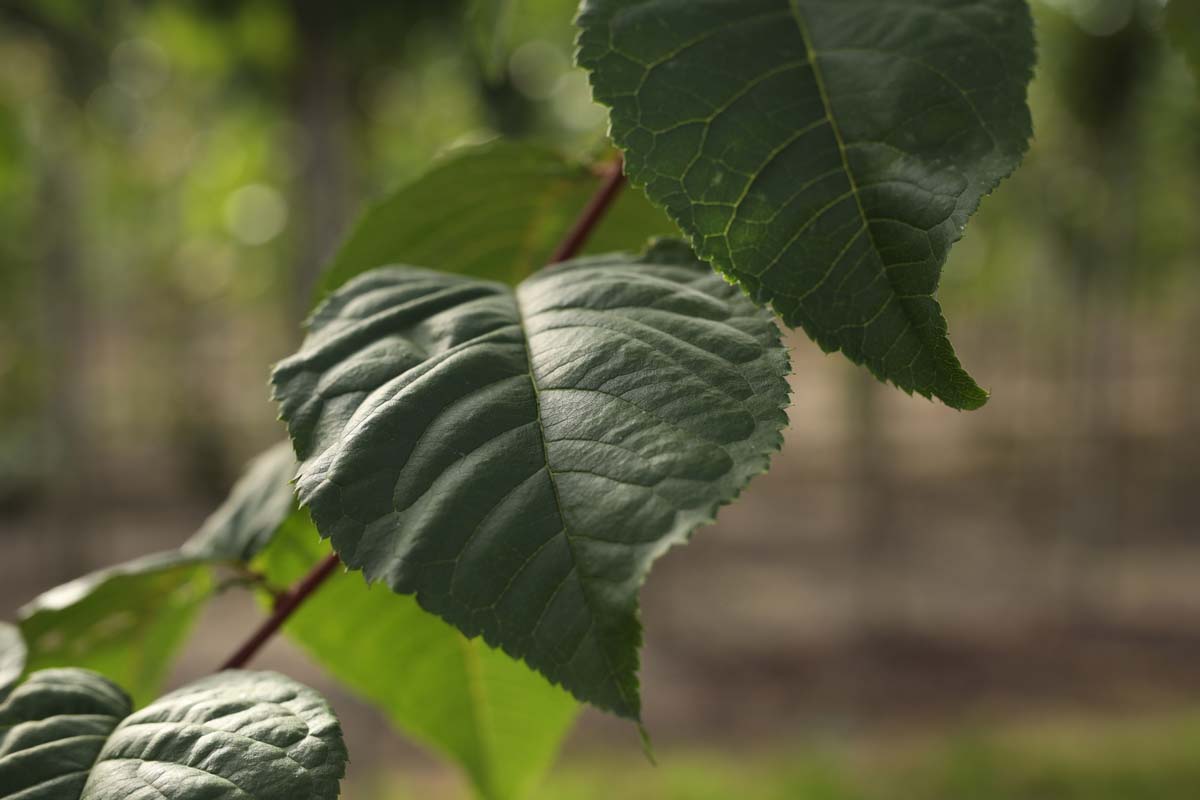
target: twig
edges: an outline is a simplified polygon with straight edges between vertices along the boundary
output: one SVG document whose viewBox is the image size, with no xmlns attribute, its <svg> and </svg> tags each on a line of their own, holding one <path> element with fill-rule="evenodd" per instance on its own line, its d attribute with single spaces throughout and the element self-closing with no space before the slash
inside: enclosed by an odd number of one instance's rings
<svg viewBox="0 0 1200 800">
<path fill-rule="evenodd" d="M 622 158 L 619 156 L 606 167 L 604 174 L 604 182 L 582 211 L 570 230 L 559 244 L 550 258 L 549 263 L 554 264 L 570 259 L 577 254 L 613 202 L 625 182 Z"/>
<path fill-rule="evenodd" d="M 245 666 L 271 637 L 279 630 L 287 619 L 336 569 L 340 564 L 340 560 L 336 553 L 331 553 L 290 589 L 278 598 L 272 613 L 237 651 L 222 665 L 221 669 L 239 669 Z"/>
</svg>

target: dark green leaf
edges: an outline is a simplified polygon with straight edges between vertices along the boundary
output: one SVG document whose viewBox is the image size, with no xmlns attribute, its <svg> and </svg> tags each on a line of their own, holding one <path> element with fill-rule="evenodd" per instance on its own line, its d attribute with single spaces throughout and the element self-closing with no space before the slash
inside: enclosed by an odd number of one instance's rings
<svg viewBox="0 0 1200 800">
<path fill-rule="evenodd" d="M 452 152 L 424 176 L 392 193 L 365 214 L 321 281 L 324 295 L 363 271 L 392 263 L 437 264 L 443 270 L 515 284 L 543 265 L 602 179 L 584 165 L 570 162 L 553 152 L 534 146 L 498 141 L 481 146 Z M 650 237 L 678 233 L 664 214 L 635 193 L 625 193 L 594 232 L 586 252 L 594 253 L 641 248 Z"/>
<path fill-rule="evenodd" d="M 6 695 L 9 689 L 20 677 L 24 670 L 27 654 L 23 638 L 19 629 L 10 623 L 0 622 L 0 700 Z"/>
<path fill-rule="evenodd" d="M 132 709 L 129 698 L 120 688 L 96 673 L 77 669 L 56 669 L 37 672 L 16 688 L 0 706 L 0 797 L 24 800 L 77 800 L 81 797 L 90 772 L 110 734 Z"/>
<path fill-rule="evenodd" d="M 610 107 L 612 136 L 626 154 L 628 176 L 679 223 L 703 257 L 744 286 L 758 302 L 770 302 L 787 324 L 801 327 L 826 351 L 838 350 L 906 390 L 936 396 L 954 408 L 978 408 L 988 396 L 962 368 L 949 342 L 946 323 L 933 296 L 946 256 L 982 197 L 1017 166 L 1032 129 L 1025 96 L 1034 58 L 1031 19 L 1022 0 L 583 0 L 578 61 L 589 70 L 596 99 Z"/>
<path fill-rule="evenodd" d="M 267 545 L 273 535 L 295 506 L 294 494 L 290 483 L 296 469 L 296 462 L 290 443 L 285 441 L 269 449 L 252 460 L 224 503 L 209 517 L 201 528 L 182 548 L 185 553 L 209 560 L 226 560 L 244 563 L 249 561 Z"/>
<path fill-rule="evenodd" d="M 29 649 L 28 668 L 35 671 L 49 667 L 76 666 L 92 669 L 126 686 L 139 704 L 157 696 L 172 660 L 213 586 L 209 567 L 177 553 L 163 553 L 94 573 L 48 591 L 20 610 L 20 627 Z"/>
<path fill-rule="evenodd" d="M 464 769 L 481 797 L 493 800 L 524 798 L 535 781 L 547 770 L 576 713 L 577 705 L 568 694 L 500 651 L 491 649 L 479 640 L 468 640 L 448 624 L 420 608 L 412 597 L 397 596 L 383 586 L 369 587 L 359 574 L 338 572 L 290 618 L 284 630 L 342 683 L 385 713 L 397 727 L 446 755 Z M 321 541 L 306 513 L 293 516 L 257 564 L 274 583 L 291 584 L 329 552 L 329 545 Z"/>
<path fill-rule="evenodd" d="M 699 262 L 679 243 L 668 243 L 641 257 L 617 256 L 577 260 L 537 274 L 516 287 L 413 268 L 378 269 L 349 282 L 316 312 L 302 351 L 277 366 L 272 381 L 302 465 L 296 482 L 301 500 L 346 563 L 401 593 L 414 593 L 423 607 L 532 665 L 582 699 L 631 718 L 639 715 L 637 592 L 653 560 L 711 518 L 752 476 L 765 470 L 785 422 L 787 356 L 771 318 Z"/>
<path fill-rule="evenodd" d="M 205 800 L 244 798 L 259 800 L 334 800 L 347 757 L 337 719 L 317 692 L 275 673 L 230 671 L 206 678 L 165 696 L 130 716 L 131 702 L 121 689 L 96 673 L 76 668 L 36 672 L 0 705 L 0 797 L 28 800 Z"/>
</svg>

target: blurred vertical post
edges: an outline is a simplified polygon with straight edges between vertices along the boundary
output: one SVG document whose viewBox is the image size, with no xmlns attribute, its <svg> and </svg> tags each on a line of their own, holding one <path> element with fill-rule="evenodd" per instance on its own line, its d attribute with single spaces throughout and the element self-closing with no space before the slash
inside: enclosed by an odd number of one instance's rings
<svg viewBox="0 0 1200 800">
<path fill-rule="evenodd" d="M 86 308 L 83 296 L 79 223 L 78 170 L 72 166 L 68 148 L 47 140 L 39 148 L 39 182 L 35 216 L 35 226 L 42 277 L 45 349 L 47 356 L 43 442 L 51 477 L 46 492 L 48 504 L 46 545 L 53 551 L 51 563 L 57 579 L 64 580 L 85 571 L 87 560 L 79 547 L 78 516 L 85 507 L 91 457 L 83 407 L 88 397 L 85 348 Z M 45 135 L 53 139 L 55 132 L 47 131 Z"/>
<path fill-rule="evenodd" d="M 310 309 L 315 284 L 324 266 L 343 236 L 347 218 L 351 166 L 349 162 L 350 84 L 347 67 L 339 61 L 336 38 L 338 29 L 334 17 L 338 12 L 335 4 L 305 2 L 296 4 L 295 21 L 299 38 L 299 47 L 291 78 L 292 117 L 295 124 L 292 156 L 299 168 L 292 205 L 299 210 L 295 236 L 296 257 L 291 296 L 292 318 L 303 319 Z"/>
</svg>

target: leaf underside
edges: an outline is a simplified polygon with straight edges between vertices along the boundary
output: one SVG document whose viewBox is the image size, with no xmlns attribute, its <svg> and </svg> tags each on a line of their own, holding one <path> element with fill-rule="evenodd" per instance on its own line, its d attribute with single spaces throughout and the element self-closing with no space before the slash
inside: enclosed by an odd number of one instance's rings
<svg viewBox="0 0 1200 800">
<path fill-rule="evenodd" d="M 677 243 L 668 243 L 641 257 L 619 256 L 577 260 L 537 274 L 516 288 L 408 267 L 379 269 L 346 284 L 317 311 L 302 350 L 276 367 L 272 383 L 301 462 L 297 483 L 300 499 L 346 564 L 407 594 L 463 631 L 519 657 L 581 699 L 631 718 L 639 717 L 637 592 L 653 560 L 713 516 L 752 476 L 765 470 L 785 422 L 787 358 L 772 320 Z"/>
<path fill-rule="evenodd" d="M 516 285 L 544 263 L 603 179 L 583 164 L 572 162 L 553 151 L 525 143 L 498 140 L 483 145 L 451 151 L 419 178 L 393 191 L 364 214 L 322 278 L 319 292 L 323 298 L 356 275 L 383 265 L 397 263 L 437 265 L 440 270 Z M 639 193 L 623 193 L 590 236 L 583 254 L 639 249 L 653 236 L 679 235 L 677 227 Z"/>
<path fill-rule="evenodd" d="M 261 453 L 249 463 L 232 489 L 229 496 L 182 548 L 183 553 L 210 560 L 225 560 L 244 563 L 249 561 L 267 546 L 277 530 L 295 507 L 295 496 L 290 482 L 297 466 L 290 442 L 284 441 Z"/>
<path fill-rule="evenodd" d="M 347 759 L 339 724 L 324 700 L 314 691 L 275 673 L 228 671 L 197 681 L 133 713 L 129 697 L 117 686 L 96 673 L 75 668 L 35 672 L 0 705 L 0 797 L 41 800 L 212 800 L 216 798 L 252 798 L 256 800 L 335 799 Z"/>
<path fill-rule="evenodd" d="M 175 655 L 212 590 L 212 577 L 210 567 L 190 556 L 169 552 L 144 557 L 121 565 L 92 573 L 43 593 L 19 611 L 20 625 L 28 650 L 28 670 L 70 666 L 83 667 L 100 673 L 124 686 L 139 704 L 149 701 L 158 694 Z"/>
<path fill-rule="evenodd" d="M 520 800 L 548 769 L 579 708 L 572 697 L 505 653 L 492 649 L 479 639 L 468 640 L 452 626 L 419 607 L 413 597 L 396 595 L 383 585 L 367 586 L 360 574 L 338 571 L 289 618 L 284 631 L 336 679 L 385 714 L 401 730 L 460 764 L 483 800 Z M 330 552 L 328 542 L 322 542 L 306 513 L 297 513 L 286 522 L 276 539 L 255 564 L 272 582 L 287 586 Z"/>
<path fill-rule="evenodd" d="M 590 72 L 595 98 L 610 108 L 612 137 L 625 153 L 628 175 L 682 227 L 701 256 L 744 287 L 757 302 L 770 303 L 788 325 L 802 327 L 825 351 L 838 351 L 909 392 L 938 397 L 950 407 L 969 409 L 982 405 L 988 396 L 963 369 L 948 340 L 946 320 L 933 296 L 949 249 L 984 195 L 1017 166 L 1032 130 L 1025 97 L 1034 59 L 1032 25 L 1025 0 L 583 0 L 577 61 Z"/>
</svg>

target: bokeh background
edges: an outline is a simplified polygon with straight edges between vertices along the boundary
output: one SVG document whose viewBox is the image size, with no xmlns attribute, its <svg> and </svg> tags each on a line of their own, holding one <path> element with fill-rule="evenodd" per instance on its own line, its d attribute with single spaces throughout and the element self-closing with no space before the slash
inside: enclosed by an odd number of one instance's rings
<svg viewBox="0 0 1200 800">
<path fill-rule="evenodd" d="M 1161 1 L 1058 0 L 1034 4 L 1041 61 L 1031 95 L 1037 136 L 1023 168 L 986 201 L 945 269 L 941 295 L 961 357 L 994 397 L 983 410 L 964 414 L 893 390 L 793 334 L 794 400 L 786 449 L 715 526 L 660 562 L 644 593 L 646 717 L 660 766 L 649 765 L 630 726 L 585 713 L 541 797 L 1057 800 L 1200 797 L 1200 194 L 1200 88 L 1164 35 Z M 464 2 L 172 1 L 5 0 L 0 18 L 0 617 L 49 587 L 95 568 L 179 544 L 222 498 L 244 461 L 282 436 L 266 388 L 268 366 L 296 346 L 316 275 L 365 202 L 420 173 L 440 151 L 502 135 L 537 140 L 585 158 L 604 147 L 604 119 L 572 61 L 572 0 L 520 0 L 483 25 Z M 464 798 L 466 790 L 451 770 L 407 742 L 282 642 L 259 660 L 329 690 L 347 728 L 354 760 L 346 798 Z M 176 679 L 211 671 L 261 613 L 248 598 L 229 595 L 202 619 Z"/>
</svg>

